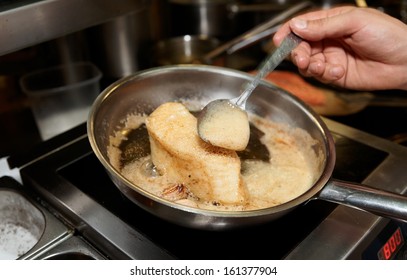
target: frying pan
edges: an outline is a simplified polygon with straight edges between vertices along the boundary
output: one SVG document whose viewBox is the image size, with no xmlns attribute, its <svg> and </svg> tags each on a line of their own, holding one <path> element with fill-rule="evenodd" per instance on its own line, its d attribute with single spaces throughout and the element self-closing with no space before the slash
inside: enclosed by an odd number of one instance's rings
<svg viewBox="0 0 407 280">
<path fill-rule="evenodd" d="M 181 101 L 202 107 L 212 100 L 222 98 L 229 99 L 237 96 L 242 85 L 251 78 L 249 74 L 221 67 L 201 65 L 184 65 L 180 66 L 166 66 L 149 69 L 121 79 L 106 88 L 98 97 L 92 106 L 88 121 L 88 137 L 94 152 L 119 190 L 133 202 L 150 213 L 175 224 L 193 228 L 211 230 L 221 230 L 265 223 L 281 217 L 297 207 L 314 199 L 320 199 L 346 205 L 383 216 L 403 221 L 407 221 L 407 198 L 394 193 L 390 193 L 363 185 L 335 180 L 331 177 L 335 164 L 336 153 L 333 138 L 322 119 L 298 98 L 264 80 L 256 89 L 248 101 L 247 110 L 270 120 L 306 130 L 317 142 L 314 146 L 315 156 L 322 156 L 323 161 L 316 175 L 316 180 L 307 192 L 292 200 L 274 207 L 250 211 L 225 211 L 203 210 L 178 204 L 156 196 L 131 183 L 109 161 L 108 152 L 109 138 L 124 128 L 124 121 L 128 114 L 141 113 L 149 114 L 157 107 L 163 103 L 171 101 Z"/>
</svg>

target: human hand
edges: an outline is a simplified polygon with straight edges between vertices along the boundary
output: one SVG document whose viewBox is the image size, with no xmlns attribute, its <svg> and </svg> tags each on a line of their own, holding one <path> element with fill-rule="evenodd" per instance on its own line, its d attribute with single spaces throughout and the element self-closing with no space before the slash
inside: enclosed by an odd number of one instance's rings
<svg viewBox="0 0 407 280">
<path fill-rule="evenodd" d="M 328 83 L 346 88 L 360 90 L 402 89 L 407 90 L 407 26 L 400 21 L 379 11 L 372 9 L 347 6 L 307 13 L 296 17 L 285 23 L 272 39 L 277 46 L 287 34 L 292 31 L 305 40 L 291 54 L 291 59 L 298 68 L 301 74 L 314 77 L 324 83 Z"/>
</svg>

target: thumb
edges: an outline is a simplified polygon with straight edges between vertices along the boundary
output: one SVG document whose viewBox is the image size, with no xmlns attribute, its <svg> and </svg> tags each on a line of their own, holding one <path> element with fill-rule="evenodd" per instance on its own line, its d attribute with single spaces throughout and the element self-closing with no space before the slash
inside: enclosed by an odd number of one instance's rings
<svg viewBox="0 0 407 280">
<path fill-rule="evenodd" d="M 324 18 L 308 20 L 300 18 L 294 18 L 290 20 L 289 24 L 294 33 L 306 40 L 313 41 L 318 41 L 327 38 L 336 38 L 350 35 L 354 32 L 351 24 L 349 27 L 350 20 L 346 20 L 343 16 L 332 16 Z"/>
</svg>

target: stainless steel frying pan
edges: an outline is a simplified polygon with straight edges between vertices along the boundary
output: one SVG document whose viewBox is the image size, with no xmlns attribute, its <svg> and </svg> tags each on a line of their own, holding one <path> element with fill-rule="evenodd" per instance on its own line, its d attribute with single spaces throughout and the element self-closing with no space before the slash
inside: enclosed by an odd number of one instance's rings
<svg viewBox="0 0 407 280">
<path fill-rule="evenodd" d="M 277 218 L 313 199 L 321 199 L 346 205 L 398 220 L 407 221 L 407 198 L 397 194 L 389 193 L 359 184 L 337 181 L 331 177 L 335 164 L 335 146 L 332 136 L 321 118 L 299 99 L 270 83 L 262 82 L 248 101 L 248 110 L 263 117 L 304 129 L 316 140 L 315 153 L 323 156 L 324 162 L 316 175 L 317 179 L 313 186 L 304 194 L 286 203 L 273 207 L 252 211 L 230 212 L 202 210 L 177 204 L 152 195 L 123 177 L 120 172 L 110 164 L 107 152 L 110 137 L 118 130 L 123 129 L 123 121 L 130 113 L 150 113 L 162 103 L 177 100 L 198 102 L 202 107 L 212 100 L 222 98 L 229 99 L 237 96 L 242 85 L 251 78 L 247 73 L 213 66 L 190 65 L 161 67 L 143 71 L 117 81 L 102 92 L 93 105 L 88 122 L 88 135 L 93 150 L 115 184 L 130 200 L 151 213 L 173 223 L 188 227 L 211 230 L 222 230 L 268 222 Z"/>
</svg>

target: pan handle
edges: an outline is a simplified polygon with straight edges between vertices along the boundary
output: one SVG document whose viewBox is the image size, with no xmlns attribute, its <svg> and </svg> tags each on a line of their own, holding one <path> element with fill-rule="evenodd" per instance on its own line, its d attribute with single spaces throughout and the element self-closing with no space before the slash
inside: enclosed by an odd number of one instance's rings
<svg viewBox="0 0 407 280">
<path fill-rule="evenodd" d="M 384 217 L 385 217 L 405 222 L 407 222 L 407 197 L 402 195 L 377 189 L 366 185 L 331 179 L 320 192 L 318 198 L 324 200 L 348 206 Z"/>
</svg>

